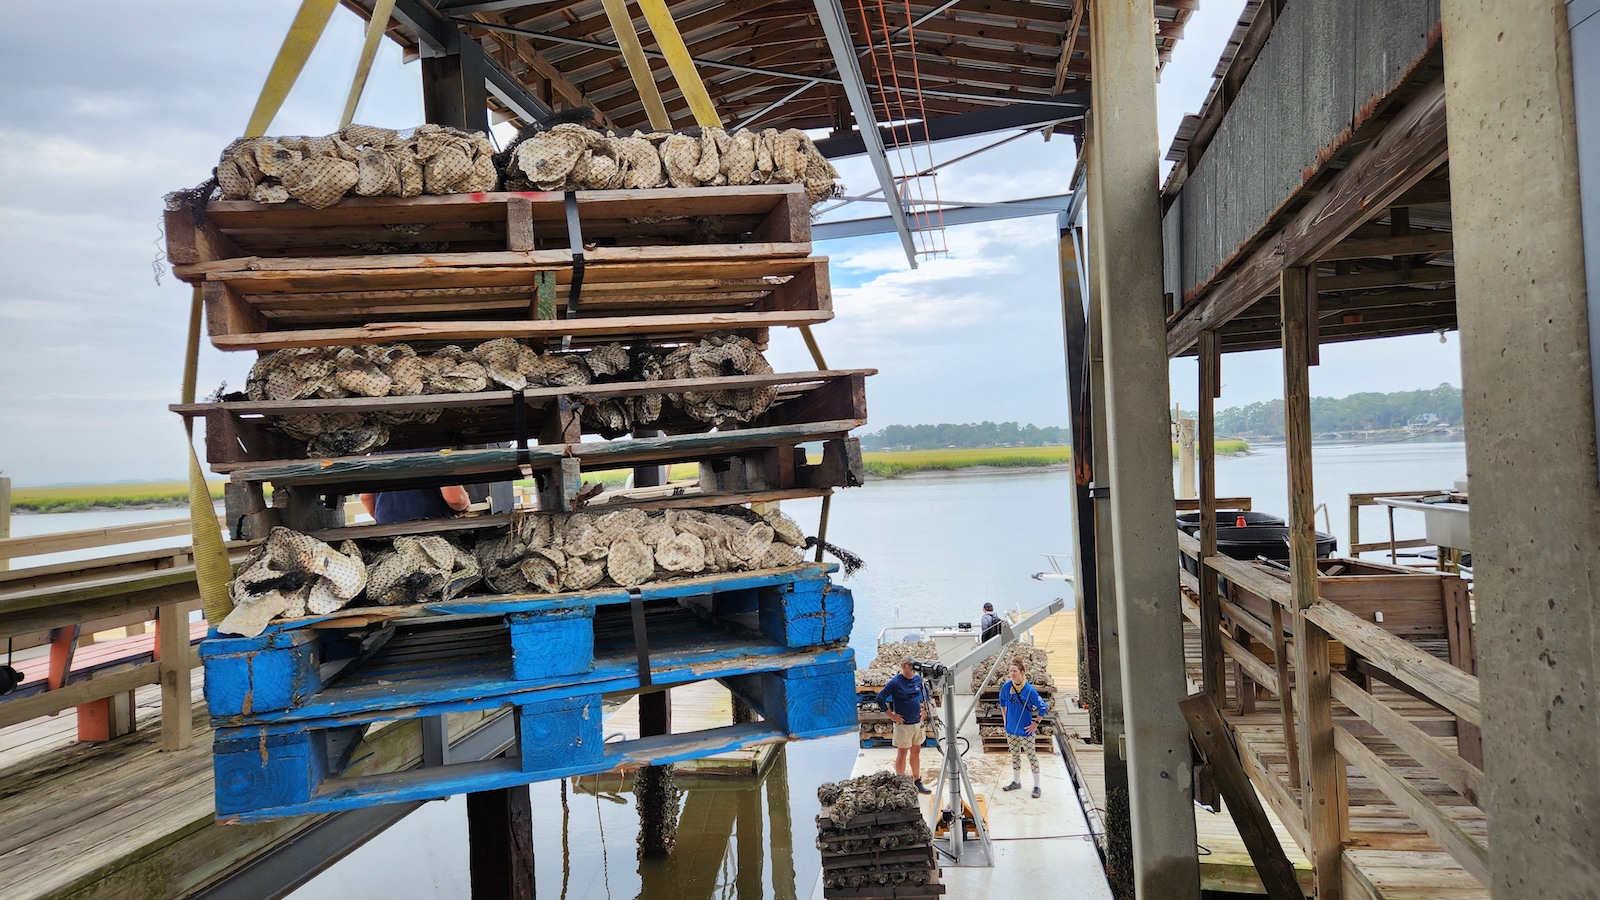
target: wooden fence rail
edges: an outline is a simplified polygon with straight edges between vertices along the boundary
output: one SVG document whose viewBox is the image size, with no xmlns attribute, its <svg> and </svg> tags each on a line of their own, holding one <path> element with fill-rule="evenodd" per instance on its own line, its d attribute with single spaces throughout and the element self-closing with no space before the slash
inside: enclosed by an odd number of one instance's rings
<svg viewBox="0 0 1600 900">
<path fill-rule="evenodd" d="M 0 571 L 0 634 L 16 653 L 48 647 L 43 689 L 0 698 L 0 728 L 76 708 L 80 740 L 110 740 L 136 727 L 135 689 L 156 683 L 161 686 L 162 748 L 179 750 L 192 742 L 191 675 L 199 661 L 192 647 L 191 614 L 199 605 L 191 547 L 181 547 L 95 557 L 87 560 Z M 190 534 L 190 523 L 182 519 L 0 540 L 0 559 L 6 562 L 45 554 L 107 547 Z M 87 671 L 73 668 L 80 648 L 93 644 L 93 634 L 117 628 L 127 628 L 126 654 L 112 655 Z M 144 623 L 155 621 L 154 635 L 141 639 Z"/>
<path fill-rule="evenodd" d="M 1294 679 L 1291 650 L 1296 640 L 1335 641 L 1367 665 L 1386 674 L 1396 686 L 1453 714 L 1459 722 L 1481 727 L 1482 715 L 1478 678 L 1321 596 L 1296 615 L 1290 584 L 1253 563 L 1216 556 L 1201 558 L 1199 540 L 1179 531 L 1179 553 L 1213 571 L 1232 587 L 1269 601 L 1273 614 L 1270 622 L 1226 596 L 1219 603 L 1222 621 L 1210 624 L 1221 632 L 1220 653 L 1237 668 L 1240 694 L 1259 686 L 1279 698 L 1292 787 L 1281 781 L 1245 741 L 1236 741 L 1242 766 L 1311 859 L 1326 858 L 1326 849 L 1312 846 L 1317 831 L 1298 799 L 1305 748 L 1317 740 L 1334 748 L 1340 760 L 1368 779 L 1386 798 L 1434 839 L 1461 867 L 1486 886 L 1488 879 L 1487 849 L 1482 841 L 1467 832 L 1448 812 L 1365 744 L 1344 724 L 1333 721 L 1333 704 L 1340 704 L 1421 765 L 1426 775 L 1443 782 L 1472 804 L 1479 805 L 1486 779 L 1481 768 L 1441 743 L 1367 689 L 1339 672 L 1328 673 L 1329 692 L 1292 692 L 1287 687 Z M 1201 579 L 1180 565 L 1178 570 L 1183 616 L 1204 630 L 1200 603 Z M 1254 638 L 1273 653 L 1271 666 L 1242 642 Z M 1303 695 L 1314 705 L 1305 715 L 1295 715 L 1291 705 Z M 1285 636 L 1284 619 L 1294 616 L 1294 638 Z M 1201 660 L 1202 671 L 1215 661 Z"/>
</svg>

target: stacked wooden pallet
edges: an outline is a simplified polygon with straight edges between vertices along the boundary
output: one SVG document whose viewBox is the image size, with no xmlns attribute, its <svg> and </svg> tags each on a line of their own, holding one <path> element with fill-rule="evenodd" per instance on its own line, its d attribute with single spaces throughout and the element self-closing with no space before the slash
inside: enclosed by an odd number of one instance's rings
<svg viewBox="0 0 1600 900">
<path fill-rule="evenodd" d="M 827 815 L 817 817 L 818 833 L 817 845 L 822 852 L 824 898 L 887 898 L 939 896 L 946 892 L 940 881 L 929 830 L 918 808 L 855 815 L 842 826 Z"/>
<path fill-rule="evenodd" d="M 999 703 L 999 690 L 1006 682 L 1001 682 L 1000 686 L 990 686 L 979 696 L 977 712 L 975 716 L 985 753 L 1004 753 L 1010 751 L 1004 731 L 1004 713 Z M 1030 680 L 1042 699 L 1055 711 L 1056 693 L 1052 679 L 1048 672 L 1042 672 L 1035 676 L 1030 674 Z M 1055 749 L 1053 721 L 1040 722 L 1035 738 L 1036 751 L 1051 754 Z"/>
<path fill-rule="evenodd" d="M 257 637 L 214 637 L 201 647 L 216 732 L 217 809 L 224 818 L 251 820 L 431 797 L 608 769 L 623 763 L 663 763 L 775 740 L 840 733 L 854 727 L 851 593 L 828 580 L 829 565 L 806 563 L 558 593 L 486 594 L 482 586 L 449 600 L 382 606 L 355 604 L 328 614 L 275 621 Z M 737 336 L 765 348 L 770 327 L 818 324 L 832 318 L 827 259 L 811 256 L 809 202 L 800 186 L 350 198 L 326 209 L 213 200 L 200 218 L 182 210 L 167 213 L 168 254 L 177 275 L 201 289 L 210 341 L 221 350 L 274 351 L 404 343 L 418 354 L 510 337 L 531 352 L 587 354 L 612 343 L 659 352 L 712 337 Z M 506 387 L 491 382 L 473 392 L 273 400 L 230 395 L 173 409 L 205 420 L 208 463 L 231 478 L 229 523 L 255 539 L 282 525 L 334 544 L 442 534 L 467 546 L 505 533 L 514 518 L 637 509 L 712 508 L 825 495 L 863 479 L 859 448 L 847 434 L 865 421 L 864 369 Z M 380 780 L 355 774 L 362 736 L 370 724 L 497 708 L 516 710 L 520 747 L 510 756 L 474 766 L 438 766 Z M 602 696 L 706 679 L 719 679 L 761 714 L 763 721 L 605 745 L 599 732 Z M 345 525 L 340 499 L 352 494 L 503 481 L 530 477 L 538 486 L 536 507 L 474 517 L 385 525 Z M 621 398 L 706 395 L 773 388 L 776 400 L 747 421 L 707 424 L 666 405 L 647 432 L 617 440 L 599 440 L 584 409 Z M 288 422 L 329 415 L 393 423 L 379 454 L 316 457 Z M 699 480 L 629 492 L 583 483 L 592 472 L 698 462 Z M 820 458 L 800 445 L 822 443 Z"/>
</svg>

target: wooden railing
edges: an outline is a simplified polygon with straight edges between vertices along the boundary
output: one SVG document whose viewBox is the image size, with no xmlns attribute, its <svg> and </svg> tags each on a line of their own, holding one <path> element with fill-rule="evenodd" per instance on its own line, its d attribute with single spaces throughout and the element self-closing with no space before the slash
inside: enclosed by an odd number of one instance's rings
<svg viewBox="0 0 1600 900">
<path fill-rule="evenodd" d="M 1357 558 L 1363 553 L 1377 551 L 1388 551 L 1390 564 L 1398 564 L 1398 550 L 1432 546 L 1425 538 L 1397 540 L 1395 534 L 1394 507 L 1387 507 L 1389 539 L 1384 541 L 1362 543 L 1360 539 L 1360 510 L 1365 507 L 1383 505 L 1376 502 L 1378 497 L 1394 497 L 1412 499 L 1439 495 L 1442 491 L 1388 491 L 1348 494 L 1349 554 Z"/>
<path fill-rule="evenodd" d="M 1213 555 L 1200 563 L 1230 584 L 1226 595 L 1220 595 L 1212 626 L 1220 631 L 1220 653 L 1234 665 L 1241 708 L 1257 686 L 1278 697 L 1291 781 L 1298 791 L 1278 778 L 1246 741 L 1236 741 L 1245 771 L 1311 860 L 1326 859 L 1328 849 L 1314 844 L 1315 834 L 1337 835 L 1341 849 L 1349 840 L 1345 764 L 1364 776 L 1480 883 L 1488 884 L 1487 848 L 1394 766 L 1375 753 L 1347 727 L 1352 713 L 1472 804 L 1479 805 L 1485 783 L 1482 769 L 1459 752 L 1453 752 L 1347 674 L 1331 670 L 1323 651 L 1320 665 L 1298 672 L 1293 665 L 1295 643 L 1342 645 L 1347 656 L 1346 673 L 1355 673 L 1354 659 L 1389 683 L 1454 715 L 1463 730 L 1483 724 L 1478 678 L 1320 595 L 1308 606 L 1296 610 L 1290 583 L 1260 565 Z M 1183 614 L 1203 630 L 1201 578 L 1179 566 Z M 1314 811 L 1299 802 L 1317 778 L 1338 785 L 1336 811 Z M 1232 600 L 1246 594 L 1269 601 L 1270 621 Z M 1191 560 L 1200 560 L 1200 541 L 1179 531 L 1179 552 Z M 1258 640 L 1273 653 L 1274 664 L 1269 666 L 1239 638 Z M 1335 820 L 1313 829 L 1311 816 L 1331 813 Z M 1202 669 L 1222 665 L 1223 660 L 1201 660 Z M 1344 707 L 1336 720 L 1334 703 Z"/>
<path fill-rule="evenodd" d="M 191 548 L 173 547 L 102 556 L 87 560 L 0 570 L 0 639 L 7 639 L 15 663 L 17 655 L 48 658 L 45 690 L 0 697 L 0 728 L 76 708 L 80 740 L 110 740 L 136 727 L 135 689 L 146 685 L 160 684 L 163 749 L 181 749 L 192 741 L 191 671 L 199 662 L 192 648 L 190 615 L 199 605 Z M 188 519 L 165 521 L 0 540 L 0 562 L 60 552 L 113 547 L 129 543 L 190 534 Z M 122 628 L 129 637 L 142 633 L 153 620 L 155 632 L 148 649 L 131 648 L 124 658 L 113 654 L 95 671 L 74 677 L 73 663 L 81 648 L 92 646 L 94 634 Z M 47 646 L 47 654 L 27 653 Z"/>
</svg>

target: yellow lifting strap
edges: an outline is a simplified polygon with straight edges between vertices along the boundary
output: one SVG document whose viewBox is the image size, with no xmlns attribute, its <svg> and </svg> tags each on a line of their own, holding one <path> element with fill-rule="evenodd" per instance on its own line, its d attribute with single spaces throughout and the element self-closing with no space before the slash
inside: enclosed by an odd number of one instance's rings
<svg viewBox="0 0 1600 900">
<path fill-rule="evenodd" d="M 245 137 L 263 136 L 283 104 L 324 30 L 339 0 L 303 0 L 275 60 L 247 125 Z"/>
<path fill-rule="evenodd" d="M 671 123 L 629 13 L 626 0 L 603 0 L 605 12 L 620 47 L 630 75 L 636 87 L 652 128 L 657 131 L 671 130 Z"/>
<path fill-rule="evenodd" d="M 721 127 L 721 122 L 674 21 L 663 0 L 637 0 L 658 46 L 667 60 L 670 69 L 698 125 L 706 128 Z"/>
<path fill-rule="evenodd" d="M 191 530 L 197 582 L 206 620 L 214 626 L 233 610 L 228 586 L 232 575 L 232 565 L 221 535 L 221 528 L 203 471 L 193 446 L 193 419 L 185 418 L 186 440 L 189 457 L 188 469 Z M 203 289 L 197 284 L 193 289 L 181 399 L 186 404 L 195 403 L 198 354 L 203 304 Z"/>
<path fill-rule="evenodd" d="M 367 27 L 364 44 L 359 58 L 357 68 L 340 122 L 340 128 L 350 125 L 373 63 L 378 45 L 387 27 L 395 4 L 395 0 L 377 0 Z"/>
</svg>

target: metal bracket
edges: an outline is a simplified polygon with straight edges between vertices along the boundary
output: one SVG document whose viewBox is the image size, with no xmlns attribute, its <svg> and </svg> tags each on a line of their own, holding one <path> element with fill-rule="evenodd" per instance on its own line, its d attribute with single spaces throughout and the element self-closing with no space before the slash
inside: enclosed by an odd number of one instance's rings
<svg viewBox="0 0 1600 900">
<path fill-rule="evenodd" d="M 641 688 L 652 685 L 650 662 L 650 655 L 648 637 L 641 591 L 637 587 L 629 589 L 631 614 L 638 661 L 640 684 Z"/>
<path fill-rule="evenodd" d="M 1111 495 L 1111 490 L 1109 486 L 1101 486 L 1091 483 L 1088 490 L 1090 499 L 1097 499 L 1101 500 L 1110 499 Z"/>
<path fill-rule="evenodd" d="M 585 270 L 585 260 L 578 206 L 575 191 L 567 191 L 564 196 L 564 207 L 573 267 L 566 310 L 566 319 L 576 320 Z M 571 335 L 563 335 L 563 351 L 571 348 Z"/>
</svg>

